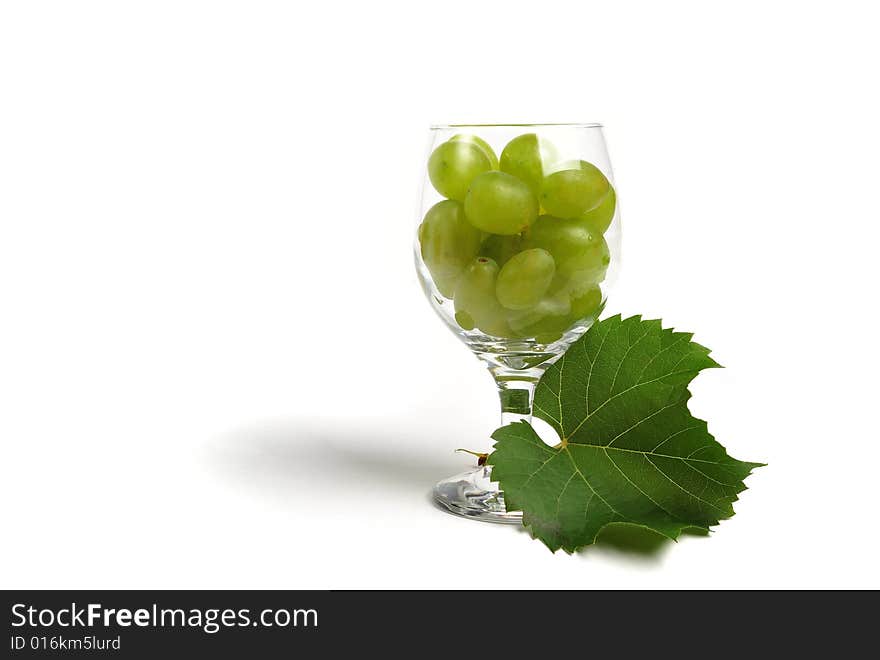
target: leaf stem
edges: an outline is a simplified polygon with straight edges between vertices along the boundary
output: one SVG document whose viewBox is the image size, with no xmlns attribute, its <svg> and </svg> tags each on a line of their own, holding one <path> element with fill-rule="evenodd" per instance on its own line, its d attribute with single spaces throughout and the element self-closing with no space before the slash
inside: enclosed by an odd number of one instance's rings
<svg viewBox="0 0 880 660">
<path fill-rule="evenodd" d="M 488 453 L 478 452 L 461 448 L 459 448 L 454 451 L 457 452 L 461 452 L 469 454 L 477 457 L 477 465 L 480 466 L 486 465 L 485 464 L 489 454 Z"/>
</svg>

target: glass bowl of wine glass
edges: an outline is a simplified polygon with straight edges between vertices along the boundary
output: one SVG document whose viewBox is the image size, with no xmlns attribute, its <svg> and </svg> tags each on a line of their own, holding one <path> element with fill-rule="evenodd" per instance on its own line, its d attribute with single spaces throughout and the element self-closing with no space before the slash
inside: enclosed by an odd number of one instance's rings
<svg viewBox="0 0 880 660">
<path fill-rule="evenodd" d="M 601 124 L 592 123 L 432 125 L 429 150 L 423 166 L 421 205 L 416 224 L 414 247 L 416 270 L 428 301 L 441 320 L 487 366 L 499 390 L 502 424 L 531 419 L 534 387 L 544 371 L 597 320 L 620 265 L 621 227 L 617 196 Z M 491 479 L 491 468 L 479 463 L 475 469 L 439 482 L 432 491 L 435 502 L 452 513 L 486 521 L 519 523 L 522 515 L 505 509 L 503 494 Z M 488 451 L 487 442 L 458 444 Z"/>
</svg>

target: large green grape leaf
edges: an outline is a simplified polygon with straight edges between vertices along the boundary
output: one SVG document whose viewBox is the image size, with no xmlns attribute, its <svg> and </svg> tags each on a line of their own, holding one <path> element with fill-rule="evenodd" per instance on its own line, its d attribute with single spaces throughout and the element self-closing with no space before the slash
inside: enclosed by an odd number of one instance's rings
<svg viewBox="0 0 880 660">
<path fill-rule="evenodd" d="M 504 493 L 508 509 L 523 511 L 523 524 L 552 550 L 571 552 L 594 542 L 601 529 L 611 523 L 628 523 L 646 527 L 674 540 L 685 528 L 707 528 L 734 514 L 732 504 L 745 488 L 743 481 L 758 464 L 734 460 L 708 431 L 706 422 L 693 417 L 687 408 L 689 382 L 703 369 L 718 367 L 706 348 L 691 341 L 692 334 L 663 329 L 660 321 L 614 316 L 595 324 L 541 377 L 535 392 L 534 415 L 551 424 L 562 440 L 555 448 L 546 445 L 527 421 L 507 425 L 494 432 L 495 448 L 487 460 Z"/>
</svg>

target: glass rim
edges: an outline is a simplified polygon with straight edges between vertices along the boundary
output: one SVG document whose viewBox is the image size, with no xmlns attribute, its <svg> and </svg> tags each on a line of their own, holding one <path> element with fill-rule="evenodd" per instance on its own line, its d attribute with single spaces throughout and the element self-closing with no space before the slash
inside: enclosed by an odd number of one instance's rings
<svg viewBox="0 0 880 660">
<path fill-rule="evenodd" d="M 502 128 L 509 127 L 516 128 L 531 127 L 536 128 L 551 127 L 590 128 L 603 128 L 602 123 L 592 122 L 574 122 L 572 123 L 496 123 L 452 124 L 432 124 L 429 130 L 436 130 L 466 128 Z"/>
</svg>

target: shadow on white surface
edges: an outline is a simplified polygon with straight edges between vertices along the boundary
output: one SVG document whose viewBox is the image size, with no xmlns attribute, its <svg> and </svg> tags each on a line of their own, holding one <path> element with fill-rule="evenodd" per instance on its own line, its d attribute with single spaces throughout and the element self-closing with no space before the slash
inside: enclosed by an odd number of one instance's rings
<svg viewBox="0 0 880 660">
<path fill-rule="evenodd" d="M 439 450 L 419 449 L 417 443 L 427 444 L 423 429 L 417 439 L 403 429 L 407 425 L 385 422 L 380 430 L 366 425 L 313 420 L 289 420 L 263 423 L 238 429 L 219 438 L 209 447 L 209 461 L 225 476 L 251 485 L 266 494 L 295 492 L 319 484 L 336 493 L 347 497 L 377 490 L 394 490 L 417 494 L 421 504 L 435 482 L 462 469 L 466 462 L 449 450 L 444 458 Z M 431 444 L 436 448 L 444 442 L 436 436 Z"/>
<path fill-rule="evenodd" d="M 422 428 L 418 445 L 405 429 L 412 424 L 384 422 L 381 429 L 360 423 L 313 420 L 282 420 L 253 424 L 220 436 L 208 446 L 207 462 L 222 480 L 237 488 L 243 487 L 261 499 L 280 501 L 286 510 L 314 515 L 334 515 L 342 518 L 356 510 L 359 517 L 368 517 L 378 510 L 368 504 L 381 503 L 381 515 L 451 515 L 434 504 L 430 491 L 435 481 L 468 468 L 468 460 L 450 450 L 445 453 L 437 447 L 456 445 Z M 675 543 L 653 532 L 630 525 L 612 525 L 602 531 L 596 544 L 581 551 L 577 556 L 585 560 L 614 559 L 646 565 L 659 564 Z M 498 525 L 513 534 L 528 535 L 523 527 Z M 706 535 L 695 532 L 682 534 L 683 540 Z M 490 525 L 461 519 L 460 525 Z"/>
<path fill-rule="evenodd" d="M 661 535 L 640 527 L 626 524 L 614 524 L 608 526 L 601 531 L 595 544 L 587 547 L 576 553 L 576 557 L 588 561 L 603 559 L 623 561 L 644 566 L 660 565 L 668 552 L 674 549 L 675 543 Z M 696 529 L 683 532 L 678 542 L 689 542 L 695 538 L 709 536 L 706 532 Z M 510 526 L 524 535 L 529 534 L 525 528 Z M 560 549 L 556 554 L 563 554 Z"/>
</svg>

